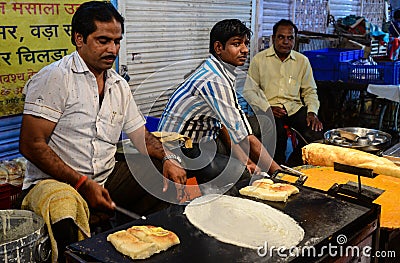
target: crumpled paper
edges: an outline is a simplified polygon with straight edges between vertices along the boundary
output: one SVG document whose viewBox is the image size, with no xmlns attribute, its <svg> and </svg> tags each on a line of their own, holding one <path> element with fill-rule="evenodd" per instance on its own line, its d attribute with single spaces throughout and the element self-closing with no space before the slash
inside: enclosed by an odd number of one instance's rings
<svg viewBox="0 0 400 263">
<path fill-rule="evenodd" d="M 155 137 L 159 138 L 162 143 L 169 142 L 178 141 L 183 143 L 186 148 L 192 148 L 192 142 L 191 138 L 188 137 L 180 134 L 179 133 L 171 132 L 158 131 L 156 132 L 151 132 Z"/>
</svg>

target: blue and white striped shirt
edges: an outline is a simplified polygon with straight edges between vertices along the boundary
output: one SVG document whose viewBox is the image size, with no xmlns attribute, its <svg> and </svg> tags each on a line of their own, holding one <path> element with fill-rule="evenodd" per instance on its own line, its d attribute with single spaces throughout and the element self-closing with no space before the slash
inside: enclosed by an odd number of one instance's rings
<svg viewBox="0 0 400 263">
<path fill-rule="evenodd" d="M 234 85 L 235 85 L 236 74 L 234 72 L 235 67 L 218 60 L 214 56 L 210 56 L 197 70 L 178 87 L 169 100 L 163 113 L 158 128 L 159 131 L 165 131 L 176 132 L 189 137 L 197 144 L 201 139 L 207 141 L 216 139 L 223 124 L 227 129 L 233 142 L 238 143 L 253 132 L 244 114 L 239 105 Z"/>
</svg>

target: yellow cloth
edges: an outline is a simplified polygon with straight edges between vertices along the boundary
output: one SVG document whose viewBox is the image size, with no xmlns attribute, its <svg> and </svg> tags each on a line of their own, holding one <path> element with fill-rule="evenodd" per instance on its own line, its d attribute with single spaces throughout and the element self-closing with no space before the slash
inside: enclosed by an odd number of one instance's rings
<svg viewBox="0 0 400 263">
<path fill-rule="evenodd" d="M 292 50 L 288 58 L 282 62 L 275 53 L 273 45 L 271 47 L 255 55 L 251 60 L 248 72 L 249 78 L 247 78 L 243 92 L 244 97 L 250 105 L 255 106 L 259 109 L 265 112 L 270 106 L 284 106 L 289 116 L 297 112 L 303 105 L 303 101 L 309 112 L 313 112 L 317 114 L 320 105 L 317 94 L 317 87 L 313 77 L 311 65 L 306 57 L 300 53 Z"/>
<path fill-rule="evenodd" d="M 189 137 L 182 135 L 178 133 L 172 132 L 167 132 L 164 131 L 160 132 L 152 132 L 152 133 L 155 137 L 159 138 L 162 143 L 166 142 L 179 141 L 184 142 L 184 144 L 186 148 L 192 148 L 192 141 Z"/>
<path fill-rule="evenodd" d="M 51 225 L 58 222 L 63 219 L 69 218 L 73 219 L 79 230 L 78 233 L 78 239 L 82 240 L 90 236 L 89 217 L 89 209 L 86 202 L 74 188 L 69 185 L 52 179 L 42 181 L 32 188 L 24 199 L 21 208 L 23 209 L 30 210 L 41 216 L 44 220 L 47 226 L 52 248 L 52 262 L 56 262 L 58 257 L 57 245 L 53 235 Z"/>
</svg>

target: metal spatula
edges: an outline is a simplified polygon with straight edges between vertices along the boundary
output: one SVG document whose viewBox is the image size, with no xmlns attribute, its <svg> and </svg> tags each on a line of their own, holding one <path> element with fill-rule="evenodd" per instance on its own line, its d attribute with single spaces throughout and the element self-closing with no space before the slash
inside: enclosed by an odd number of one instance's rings
<svg viewBox="0 0 400 263">
<path fill-rule="evenodd" d="M 115 206 L 115 210 L 128 216 L 136 220 L 137 219 L 141 219 L 145 220 L 148 219 L 144 216 L 141 216 L 133 212 L 123 208 L 116 205 Z"/>
</svg>

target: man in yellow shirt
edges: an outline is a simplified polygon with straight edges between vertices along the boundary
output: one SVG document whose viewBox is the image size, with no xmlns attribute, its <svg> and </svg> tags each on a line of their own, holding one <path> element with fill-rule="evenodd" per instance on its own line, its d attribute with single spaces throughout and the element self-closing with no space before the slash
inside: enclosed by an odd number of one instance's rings
<svg viewBox="0 0 400 263">
<path fill-rule="evenodd" d="M 284 125 L 287 125 L 299 131 L 308 142 L 314 141 L 323 138 L 323 126 L 317 116 L 319 107 L 319 103 L 316 84 L 313 78 L 312 69 L 307 57 L 293 50 L 298 29 L 290 20 L 282 19 L 274 25 L 272 38 L 273 44 L 271 47 L 255 55 L 250 64 L 247 81 L 243 91 L 244 96 L 250 105 L 254 107 L 256 111 L 265 112 L 271 108 L 275 120 L 277 136 L 277 141 L 274 159 L 277 163 L 281 164 L 286 163 L 287 158 L 285 155 L 287 138 L 287 134 Z M 301 155 L 297 154 L 297 158 L 294 159 L 293 165 L 297 165 L 301 164 Z M 299 153 L 304 142 L 299 141 L 299 144 L 293 153 Z"/>
</svg>

